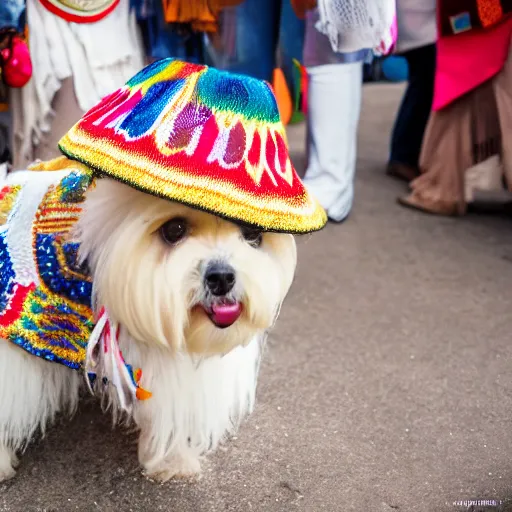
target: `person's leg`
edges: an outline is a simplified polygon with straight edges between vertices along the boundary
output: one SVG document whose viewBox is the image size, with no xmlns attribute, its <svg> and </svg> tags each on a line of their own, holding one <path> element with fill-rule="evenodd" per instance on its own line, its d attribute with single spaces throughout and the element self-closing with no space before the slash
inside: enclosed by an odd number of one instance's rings
<svg viewBox="0 0 512 512">
<path fill-rule="evenodd" d="M 425 128 L 429 118 L 432 103 L 435 68 L 435 44 L 409 51 L 404 54 L 409 66 L 409 83 L 401 104 L 392 133 L 390 163 L 395 164 L 401 164 L 405 169 L 409 167 L 411 171 L 417 170 Z"/>
<path fill-rule="evenodd" d="M 271 82 L 275 63 L 275 58 L 279 35 L 281 8 L 281 0 L 246 0 L 236 8 L 236 62 L 229 67 L 230 71 L 240 73 Z"/>
<path fill-rule="evenodd" d="M 304 180 L 306 186 L 326 210 L 330 219 L 339 222 L 345 219 L 351 210 L 353 199 L 353 185 L 356 161 L 357 131 L 360 111 L 362 84 L 362 62 L 346 64 L 333 64 L 308 68 L 309 79 L 308 94 L 308 164 Z"/>
<path fill-rule="evenodd" d="M 498 112 L 494 95 L 494 79 L 474 89 L 441 110 L 432 112 L 427 127 L 420 158 L 421 175 L 410 183 L 411 192 L 408 196 L 399 199 L 400 204 L 427 212 L 445 215 L 463 215 L 467 209 L 466 197 L 466 181 L 466 172 L 478 163 L 492 155 L 492 151 L 481 153 L 475 149 L 497 147 L 495 142 L 500 133 Z"/>
</svg>

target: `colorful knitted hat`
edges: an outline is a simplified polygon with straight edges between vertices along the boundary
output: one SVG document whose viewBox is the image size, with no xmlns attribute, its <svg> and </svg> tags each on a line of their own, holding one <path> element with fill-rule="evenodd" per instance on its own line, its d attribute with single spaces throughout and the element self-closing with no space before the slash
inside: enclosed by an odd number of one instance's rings
<svg viewBox="0 0 512 512">
<path fill-rule="evenodd" d="M 104 174 L 150 194 L 182 203 L 228 219 L 276 232 L 305 233 L 321 229 L 327 220 L 325 211 L 304 187 L 291 162 L 276 102 L 269 85 L 259 80 L 177 60 L 165 59 L 154 63 L 141 71 L 122 88 L 105 98 L 87 113 L 58 143 L 64 154 Z"/>
</svg>

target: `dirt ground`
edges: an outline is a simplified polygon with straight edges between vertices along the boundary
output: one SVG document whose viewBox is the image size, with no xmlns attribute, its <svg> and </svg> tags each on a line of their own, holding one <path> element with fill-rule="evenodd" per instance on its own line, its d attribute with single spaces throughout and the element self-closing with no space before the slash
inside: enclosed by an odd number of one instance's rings
<svg viewBox="0 0 512 512">
<path fill-rule="evenodd" d="M 94 402 L 85 402 L 76 418 L 50 429 L 46 438 L 28 449 L 16 479 L 0 486 L 0 512 L 68 511 L 285 512 L 455 512 L 467 510 L 467 500 L 496 500 L 496 506 L 473 506 L 473 512 L 512 510 L 506 504 L 512 497 L 512 345 L 511 341 L 512 281 L 512 220 L 501 216 L 473 215 L 458 219 L 434 217 L 399 208 L 394 200 L 406 187 L 384 176 L 389 133 L 402 88 L 389 85 L 366 85 L 361 125 L 355 209 L 348 222 L 329 226 L 319 234 L 299 239 L 299 266 L 296 282 L 269 347 L 262 367 L 257 408 L 234 440 L 208 459 L 202 480 L 197 483 L 153 484 L 142 477 L 136 461 L 135 438 L 111 427 L 109 418 L 102 416 Z M 299 166 L 304 162 L 304 126 L 290 129 L 291 148 Z"/>
</svg>

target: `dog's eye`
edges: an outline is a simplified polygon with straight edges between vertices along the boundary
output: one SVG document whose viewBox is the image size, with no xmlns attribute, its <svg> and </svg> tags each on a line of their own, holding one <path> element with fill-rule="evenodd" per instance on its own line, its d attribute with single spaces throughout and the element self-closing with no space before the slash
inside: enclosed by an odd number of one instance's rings
<svg viewBox="0 0 512 512">
<path fill-rule="evenodd" d="M 241 230 L 243 238 L 252 246 L 257 248 L 261 246 L 262 242 L 263 235 L 262 231 L 256 228 L 247 226 L 242 226 Z"/>
<path fill-rule="evenodd" d="M 160 233 L 163 239 L 168 243 L 173 245 L 177 243 L 185 237 L 188 232 L 188 223 L 186 219 L 179 217 L 171 220 L 162 225 L 160 229 Z"/>
</svg>

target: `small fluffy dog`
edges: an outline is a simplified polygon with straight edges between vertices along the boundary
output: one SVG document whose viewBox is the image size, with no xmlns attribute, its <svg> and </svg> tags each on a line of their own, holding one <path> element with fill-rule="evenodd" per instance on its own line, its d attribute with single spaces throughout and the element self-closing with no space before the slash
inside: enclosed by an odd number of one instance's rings
<svg viewBox="0 0 512 512">
<path fill-rule="evenodd" d="M 152 398 L 134 405 L 133 418 L 140 430 L 139 459 L 147 475 L 157 480 L 196 475 L 200 470 L 200 456 L 216 447 L 253 408 L 260 356 L 267 332 L 273 325 L 292 282 L 296 264 L 296 249 L 293 236 L 261 231 L 229 222 L 213 215 L 143 193 L 110 178 L 101 178 L 88 191 L 73 237 L 80 242 L 80 258 L 87 261 L 93 281 L 93 295 L 99 304 L 105 305 L 120 325 L 119 343 L 127 362 L 143 369 L 143 386 L 152 391 Z M 83 377 L 77 372 L 29 354 L 10 342 L 0 339 L 0 481 L 13 477 L 18 462 L 17 455 L 37 431 L 43 431 L 58 413 L 71 413 L 76 409 Z M 26 182 L 22 191 L 28 199 L 36 172 L 13 173 L 13 179 Z M 61 180 L 60 170 L 37 174 L 37 179 Z M 20 251 L 31 251 L 30 239 L 16 241 Z M 26 220 L 19 217 L 11 228 L 21 227 Z M 107 387 L 113 405 L 116 401 L 112 388 Z"/>
<path fill-rule="evenodd" d="M 303 186 L 291 163 L 275 97 L 266 82 L 168 58 L 147 67 L 85 114 L 58 144 L 65 156 L 10 175 L 0 192 L 0 338 L 0 383 L 0 481 L 13 476 L 18 452 L 59 413 L 76 410 L 81 379 L 74 369 L 85 370 L 114 412 L 127 411 L 140 429 L 139 459 L 147 475 L 160 481 L 199 473 L 201 455 L 215 448 L 253 408 L 260 356 L 268 330 L 273 326 L 292 282 L 296 265 L 296 247 L 292 233 L 309 233 L 322 228 L 328 220 L 324 210 Z"/>
</svg>

